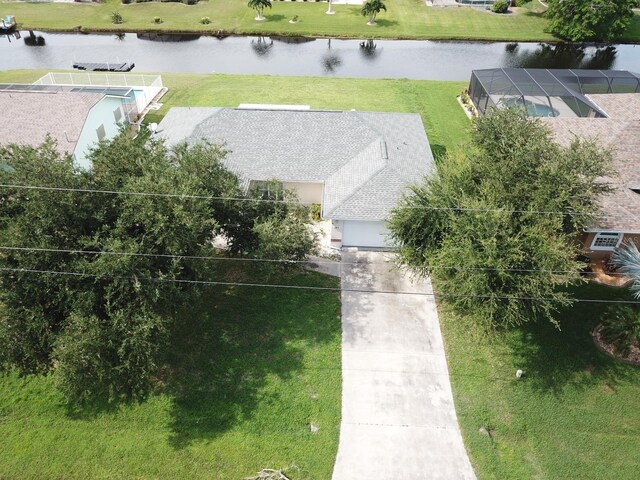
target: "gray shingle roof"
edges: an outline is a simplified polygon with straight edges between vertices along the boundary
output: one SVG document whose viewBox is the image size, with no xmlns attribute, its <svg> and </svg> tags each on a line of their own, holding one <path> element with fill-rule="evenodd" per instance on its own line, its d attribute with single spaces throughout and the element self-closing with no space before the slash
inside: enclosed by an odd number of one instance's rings
<svg viewBox="0 0 640 480">
<path fill-rule="evenodd" d="M 0 129 L 0 144 L 13 144 L 39 146 L 44 140 L 47 133 L 57 142 L 57 149 L 62 153 L 73 153 L 90 109 L 103 98 L 103 94 L 60 92 L 36 92 L 2 91 L 0 95 L 0 103 L 4 119 L 3 125 Z"/>
<path fill-rule="evenodd" d="M 245 179 L 256 180 L 275 179 L 292 182 L 324 182 L 324 214 L 325 218 L 363 220 L 384 220 L 397 203 L 408 185 L 417 182 L 435 168 L 432 155 L 421 118 L 415 114 L 338 111 L 247 110 L 230 108 L 185 108 L 171 108 L 159 126 L 159 134 L 172 146 L 183 141 L 194 143 L 204 140 L 214 143 L 224 143 L 230 151 L 225 161 L 228 167 Z"/>
<path fill-rule="evenodd" d="M 543 119 L 552 127 L 555 138 L 560 144 L 567 145 L 576 137 L 598 140 L 603 145 L 612 148 L 614 156 L 614 165 L 617 175 L 607 180 L 615 188 L 612 193 L 603 197 L 601 201 L 603 216 L 598 225 L 594 225 L 593 230 L 606 230 L 624 232 L 640 232 L 640 195 L 631 189 L 640 187 L 640 94 L 590 94 L 589 98 L 607 114 L 609 118 L 553 118 Z"/>
</svg>

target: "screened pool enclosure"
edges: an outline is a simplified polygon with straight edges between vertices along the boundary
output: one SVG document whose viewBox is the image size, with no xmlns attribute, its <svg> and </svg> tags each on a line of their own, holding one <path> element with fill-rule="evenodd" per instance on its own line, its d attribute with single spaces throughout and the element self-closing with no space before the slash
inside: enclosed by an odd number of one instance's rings
<svg viewBox="0 0 640 480">
<path fill-rule="evenodd" d="M 533 69 L 505 68 L 473 70 L 469 90 L 469 94 L 480 115 L 492 108 L 503 108 L 511 106 L 519 106 L 525 109 L 530 117 L 606 117 L 605 112 L 601 111 L 586 95 L 595 94 L 640 93 L 640 75 L 625 71 L 605 70 Z"/>
</svg>

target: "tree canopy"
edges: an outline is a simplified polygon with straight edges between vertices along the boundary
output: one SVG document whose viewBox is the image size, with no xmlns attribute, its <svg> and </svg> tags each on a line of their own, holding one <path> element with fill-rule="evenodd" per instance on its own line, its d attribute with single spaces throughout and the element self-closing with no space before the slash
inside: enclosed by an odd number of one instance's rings
<svg viewBox="0 0 640 480">
<path fill-rule="evenodd" d="M 545 15 L 550 19 L 549 31 L 562 38 L 572 41 L 611 41 L 621 36 L 629 25 L 634 14 L 632 9 L 637 6 L 637 0 L 549 0 L 549 7 Z"/>
<path fill-rule="evenodd" d="M 505 109 L 475 120 L 471 144 L 466 151 L 449 154 L 439 161 L 437 173 L 414 187 L 395 210 L 390 223 L 391 235 L 399 245 L 401 260 L 423 275 L 432 274 L 437 280 L 437 292 L 444 300 L 472 314 L 489 329 L 518 325 L 538 317 L 554 321 L 553 313 L 558 307 L 571 303 L 570 295 L 557 286 L 578 280 L 582 263 L 576 260 L 579 254 L 576 236 L 582 227 L 592 222 L 598 210 L 598 199 L 609 187 L 597 180 L 611 171 L 611 154 L 593 142 L 576 140 L 566 149 L 553 142 L 550 129 L 537 119 L 529 119 L 521 110 Z"/>
<path fill-rule="evenodd" d="M 0 364 L 28 373 L 53 372 L 61 388 L 70 399 L 84 401 L 99 395 L 111 398 L 142 398 L 149 392 L 177 310 L 198 294 L 198 285 L 190 282 L 216 280 L 215 263 L 187 257 L 216 255 L 212 241 L 217 234 L 227 237 L 231 254 L 298 260 L 314 247 L 314 237 L 306 225 L 308 210 L 296 204 L 291 194 L 280 190 L 273 194 L 293 202 L 266 202 L 263 192 L 243 193 L 238 178 L 221 163 L 226 152 L 216 145 L 182 145 L 171 151 L 163 144 L 142 135 L 134 139 L 124 132 L 110 142 L 101 142 L 89 155 L 93 168 L 89 171 L 78 170 L 70 157 L 60 155 L 50 140 L 37 148 L 12 145 L 0 147 L 0 182 L 9 185 L 47 186 L 58 190 L 45 190 L 4 187 L 0 192 L 0 330 Z"/>
</svg>

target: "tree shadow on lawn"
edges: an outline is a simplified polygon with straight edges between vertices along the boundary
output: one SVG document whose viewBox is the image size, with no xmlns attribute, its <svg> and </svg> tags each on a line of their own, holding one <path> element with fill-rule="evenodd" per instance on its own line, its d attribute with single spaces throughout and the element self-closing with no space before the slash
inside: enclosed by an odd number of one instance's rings
<svg viewBox="0 0 640 480">
<path fill-rule="evenodd" d="M 446 157 L 447 151 L 447 150 L 446 146 L 438 144 L 430 144 L 431 149 L 434 159 L 434 160 L 437 164 Z"/>
<path fill-rule="evenodd" d="M 271 22 L 276 22 L 284 20 L 286 17 L 285 15 L 281 14 L 271 14 L 269 15 L 265 15 L 266 21 Z"/>
<path fill-rule="evenodd" d="M 615 390 L 616 384 L 634 377 L 634 367 L 615 360 L 599 351 L 592 340 L 591 333 L 594 327 L 601 322 L 609 304 L 601 303 L 576 302 L 573 306 L 562 310 L 555 316 L 560 324 L 560 331 L 549 322 L 539 321 L 525 325 L 509 336 L 509 344 L 516 364 L 514 370 L 520 367 L 524 372 L 523 380 L 537 390 L 560 395 L 566 387 L 581 389 L 604 382 L 609 389 Z M 569 289 L 575 299 L 632 300 L 629 290 L 588 283 Z"/>
<path fill-rule="evenodd" d="M 390 20 L 386 19 L 382 18 L 384 19 L 376 19 L 376 25 L 384 28 L 398 25 L 399 22 L 395 20 Z"/>
<path fill-rule="evenodd" d="M 262 391 L 271 376 L 286 380 L 297 374 L 303 367 L 304 350 L 288 342 L 302 340 L 313 344 L 330 342 L 340 336 L 340 320 L 334 308 L 336 292 L 243 287 L 213 287 L 204 291 L 200 301 L 186 309 L 173 335 L 174 344 L 168 360 L 167 391 L 174 397 L 170 441 L 175 448 L 183 448 L 195 440 L 214 438 L 235 425 L 250 419 L 260 402 L 278 402 L 278 393 L 266 393 Z"/>
</svg>

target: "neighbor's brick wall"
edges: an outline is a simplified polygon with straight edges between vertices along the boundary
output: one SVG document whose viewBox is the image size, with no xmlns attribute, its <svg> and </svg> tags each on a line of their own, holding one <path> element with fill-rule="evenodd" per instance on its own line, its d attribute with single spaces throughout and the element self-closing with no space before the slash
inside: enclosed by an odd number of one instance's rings
<svg viewBox="0 0 640 480">
<path fill-rule="evenodd" d="M 579 235 L 579 239 L 583 246 L 585 254 L 595 263 L 605 261 L 610 257 L 612 251 L 595 250 L 596 251 L 590 249 L 596 234 L 595 232 L 586 232 Z M 640 234 L 624 234 L 622 244 L 630 240 L 634 241 L 637 246 L 640 247 Z"/>
</svg>

